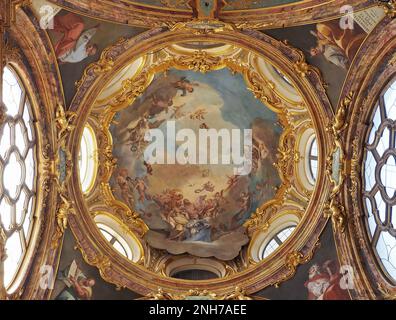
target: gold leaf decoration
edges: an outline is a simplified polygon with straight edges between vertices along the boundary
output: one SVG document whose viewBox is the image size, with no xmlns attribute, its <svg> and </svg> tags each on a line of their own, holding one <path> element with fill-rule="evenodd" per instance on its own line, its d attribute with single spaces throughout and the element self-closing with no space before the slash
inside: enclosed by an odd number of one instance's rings
<svg viewBox="0 0 396 320">
<path fill-rule="evenodd" d="M 189 70 L 197 72 L 205 73 L 211 70 L 213 70 L 220 65 L 221 61 L 221 57 L 215 57 L 210 55 L 205 51 L 200 50 L 195 52 L 190 56 L 181 56 L 176 59 L 176 63 L 180 66 L 186 67 Z"/>
<path fill-rule="evenodd" d="M 345 232 L 347 217 L 345 212 L 345 208 L 340 204 L 336 197 L 334 197 L 329 201 L 331 202 L 327 205 L 324 213 L 326 218 L 331 218 L 334 230 L 344 233 Z"/>
</svg>

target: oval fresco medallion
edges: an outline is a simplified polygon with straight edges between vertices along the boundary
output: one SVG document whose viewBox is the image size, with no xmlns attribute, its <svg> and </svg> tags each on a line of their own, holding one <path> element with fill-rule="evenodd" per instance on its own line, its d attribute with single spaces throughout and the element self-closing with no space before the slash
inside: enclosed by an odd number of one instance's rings
<svg viewBox="0 0 396 320">
<path fill-rule="evenodd" d="M 165 250 L 173 254 L 189 253 L 201 257 L 214 257 L 224 260 L 232 260 L 249 241 L 243 225 L 262 204 L 274 198 L 281 181 L 275 165 L 279 141 L 282 131 L 277 114 L 269 109 L 248 90 L 243 77 L 225 68 L 203 74 L 197 72 L 172 69 L 156 75 L 148 88 L 133 104 L 117 113 L 111 127 L 113 142 L 113 154 L 117 160 L 117 165 L 110 182 L 115 197 L 126 204 L 143 219 L 149 229 L 145 237 L 148 244 L 155 248 Z M 249 155 L 245 172 L 241 173 L 241 161 L 244 155 Z M 157 162 L 149 161 L 148 154 L 155 158 Z M 208 138 L 207 133 L 214 133 L 214 139 Z"/>
</svg>

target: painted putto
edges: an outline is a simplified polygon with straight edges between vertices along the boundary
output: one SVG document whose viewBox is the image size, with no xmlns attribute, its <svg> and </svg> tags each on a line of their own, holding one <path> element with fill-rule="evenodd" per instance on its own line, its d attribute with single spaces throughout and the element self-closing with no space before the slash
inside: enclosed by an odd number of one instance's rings
<svg viewBox="0 0 396 320">
<path fill-rule="evenodd" d="M 168 72 L 157 75 L 143 95 L 130 106 L 117 114 L 111 129 L 113 137 L 113 152 L 118 165 L 111 180 L 111 184 L 117 198 L 125 203 L 142 218 L 149 228 L 145 240 L 153 247 L 166 250 L 173 254 L 188 253 L 203 257 L 213 256 L 225 260 L 233 259 L 239 254 L 241 247 L 249 242 L 243 225 L 260 205 L 273 198 L 281 182 L 275 165 L 279 138 L 282 130 L 277 124 L 277 115 L 255 98 L 247 88 L 242 75 L 233 75 L 227 68 L 204 74 L 172 69 Z M 235 135 L 237 131 L 245 132 L 250 129 L 251 153 L 250 170 L 244 175 L 235 173 L 235 164 L 230 159 L 235 147 L 240 156 L 244 153 L 243 134 Z M 157 149 L 153 154 L 163 160 L 155 163 L 148 161 L 147 150 L 150 146 L 152 128 L 159 130 L 165 142 L 164 150 Z M 181 140 L 172 141 L 174 133 L 169 128 L 170 124 L 176 132 L 186 129 L 193 135 L 200 136 L 195 140 L 188 139 L 188 134 Z M 204 141 L 198 132 L 214 130 L 220 133 L 217 140 Z M 179 158 L 186 159 L 184 163 L 168 161 L 175 158 L 175 149 Z M 208 154 L 207 161 L 202 161 L 201 154 Z M 233 137 L 227 145 L 227 134 Z M 241 142 L 242 148 L 236 148 Z"/>
</svg>

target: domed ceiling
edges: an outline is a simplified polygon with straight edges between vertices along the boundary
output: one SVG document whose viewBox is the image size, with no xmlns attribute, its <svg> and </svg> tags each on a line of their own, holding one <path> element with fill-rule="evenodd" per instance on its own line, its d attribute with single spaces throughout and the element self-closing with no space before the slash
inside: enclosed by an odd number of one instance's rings
<svg viewBox="0 0 396 320">
<path fill-rule="evenodd" d="M 205 270 L 218 276 L 211 283 L 227 289 L 230 284 L 227 279 L 231 277 L 256 285 L 265 286 L 276 271 L 281 279 L 291 270 L 262 267 L 272 259 L 283 261 L 286 246 L 270 249 L 268 234 L 285 231 L 284 241 L 293 246 L 304 247 L 307 253 L 314 248 L 315 240 L 307 240 L 318 235 L 326 220 L 315 208 L 323 207 L 323 202 L 309 201 L 315 190 L 315 181 L 307 181 L 304 156 L 308 137 L 315 133 L 318 114 L 313 113 L 310 101 L 327 104 L 321 97 L 304 88 L 306 84 L 293 72 L 296 62 L 291 62 L 281 50 L 291 50 L 286 44 L 257 41 L 255 51 L 246 48 L 252 38 L 239 33 L 240 39 L 235 42 L 235 30 L 230 26 L 223 32 L 204 37 L 187 25 L 175 31 L 159 31 L 147 40 L 137 43 L 122 39 L 103 53 L 100 63 L 89 66 L 80 82 L 72 106 L 80 109 L 78 130 L 89 127 L 97 142 L 97 173 L 90 189 L 81 198 L 80 183 L 76 181 L 75 192 L 78 216 L 69 218 L 72 228 L 92 233 L 92 244 L 106 250 L 94 256 L 112 252 L 94 227 L 106 224 L 128 232 L 134 264 L 128 263 L 127 287 L 132 286 L 140 293 L 141 279 L 146 279 L 144 286 L 155 289 L 157 280 L 170 290 L 175 290 L 175 286 L 188 286 L 188 282 L 172 278 L 178 271 Z M 106 67 L 106 54 L 111 58 L 110 71 L 102 81 L 95 81 L 97 68 Z M 317 87 L 321 86 L 319 74 L 313 67 L 310 72 Z M 93 253 L 91 245 L 83 239 L 82 250 Z M 293 49 L 289 53 L 297 62 L 301 54 Z M 112 264 L 125 263 L 112 254 Z M 324 185 L 317 199 L 324 195 L 329 186 Z M 140 45 L 143 53 L 130 58 Z M 147 283 L 147 272 L 153 280 Z M 156 40 L 160 43 L 156 49 L 153 45 Z"/>
<path fill-rule="evenodd" d="M 41 54 L 28 59 L 40 62 L 42 56 L 47 62 L 46 69 L 61 80 L 48 81 L 48 89 L 59 91 L 59 98 L 48 101 L 54 125 L 53 150 L 47 151 L 49 141 L 43 140 L 43 173 L 50 175 L 49 182 L 43 181 L 43 191 L 53 182 L 53 225 L 48 234 L 51 258 L 63 274 L 79 273 L 96 274 L 89 282 L 92 287 L 100 277 L 109 290 L 126 288 L 139 295 L 154 297 L 159 287 L 167 294 L 184 295 L 192 288 L 223 297 L 236 292 L 240 283 L 249 295 L 278 285 L 294 277 L 298 266 L 309 262 L 322 241 L 331 238 L 330 218 L 335 232 L 344 232 L 347 225 L 343 207 L 337 194 L 347 178 L 350 162 L 341 141 L 341 135 L 347 124 L 347 109 L 354 97 L 353 90 L 340 100 L 340 93 L 350 67 L 356 64 L 358 52 L 386 13 L 378 7 L 360 11 L 364 1 L 354 0 L 357 22 L 352 30 L 341 30 L 339 6 L 348 1 L 311 1 L 163 0 L 139 1 L 119 0 L 115 1 L 37 0 L 32 7 L 24 7 L 19 11 L 26 21 L 18 26 L 34 28 L 45 45 L 35 47 Z M 324 260 L 318 262 L 326 271 L 337 254 L 332 246 L 330 255 L 322 249 Z M 55 17 L 43 25 L 43 7 Z M 34 47 L 33 42 L 22 33 L 12 35 L 31 41 L 22 48 Z M 58 285 L 56 296 L 65 290 Z M 62 250 L 62 260 L 54 253 Z"/>
<path fill-rule="evenodd" d="M 200 18 L 211 19 L 215 18 L 234 25 L 240 28 L 251 29 L 265 29 L 305 24 L 328 19 L 332 19 L 340 15 L 340 8 L 344 9 L 353 6 L 355 11 L 361 10 L 368 6 L 366 0 L 332 0 L 328 1 L 310 0 L 299 1 L 293 0 L 258 0 L 254 1 L 236 0 L 158 0 L 140 1 L 120 0 L 110 6 L 107 0 L 97 0 L 94 5 L 88 0 L 48 0 L 48 2 L 80 12 L 88 16 L 117 23 L 149 28 L 164 26 L 173 26 L 178 23 L 189 21 L 199 15 Z"/>
<path fill-rule="evenodd" d="M 275 167 L 277 148 L 282 129 L 277 123 L 278 115 L 256 99 L 246 87 L 243 77 L 239 74 L 233 75 L 227 68 L 205 74 L 189 71 L 171 70 L 156 76 L 139 100 L 114 116 L 117 124 L 112 127 L 113 154 L 117 160 L 117 169 L 113 174 L 111 186 L 119 200 L 123 201 L 142 218 L 150 229 L 145 238 L 150 245 L 159 249 L 164 249 L 173 254 L 188 253 L 203 257 L 214 256 L 224 260 L 235 259 L 243 245 L 250 239 L 245 235 L 243 225 L 261 204 L 273 199 L 281 182 L 278 171 Z M 154 128 L 159 128 L 166 143 L 163 159 L 151 165 L 145 161 L 144 153 L 150 143 L 144 138 Z M 244 147 L 250 147 L 254 148 L 252 163 L 233 164 L 230 158 L 235 159 L 234 152 L 246 163 L 249 159 L 243 159 Z M 201 137 L 213 129 L 217 146 L 211 146 L 207 137 Z M 174 161 L 182 152 L 188 164 Z M 244 137 L 248 129 L 252 130 L 251 137 Z M 219 141 L 217 134 L 221 135 L 223 141 Z M 188 132 L 184 133 L 179 131 L 187 128 Z M 207 153 L 206 159 L 200 158 Z"/>
<path fill-rule="evenodd" d="M 242 0 L 223 0 L 223 10 L 229 10 L 252 9 L 266 8 L 270 7 L 295 3 L 298 2 L 305 2 L 300 0 L 254 0 L 250 1 Z M 153 6 L 173 8 L 177 9 L 186 10 L 191 9 L 191 0 L 139 0 L 129 1 L 147 6 Z"/>
</svg>

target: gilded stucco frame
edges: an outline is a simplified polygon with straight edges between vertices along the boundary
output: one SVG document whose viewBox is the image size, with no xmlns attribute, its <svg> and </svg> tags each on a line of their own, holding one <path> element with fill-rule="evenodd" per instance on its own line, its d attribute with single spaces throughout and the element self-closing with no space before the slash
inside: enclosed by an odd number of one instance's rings
<svg viewBox="0 0 396 320">
<path fill-rule="evenodd" d="M 355 62 L 350 70 L 341 95 L 339 108 L 346 107 L 349 120 L 344 132 L 340 136 L 340 140 L 345 149 L 345 183 L 341 186 L 339 197 L 341 206 L 345 209 L 345 229 L 343 233 L 336 229 L 334 233 L 339 260 L 342 265 L 351 265 L 354 269 L 354 282 L 355 290 L 350 291 L 354 299 L 396 299 L 396 288 L 384 274 L 370 244 L 364 214 L 362 190 L 364 148 L 370 128 L 371 117 L 377 101 L 384 88 L 396 74 L 396 21 L 389 16 L 379 23 L 375 29 L 368 37 L 355 58 Z M 376 42 L 376 46 L 371 45 Z"/>
<path fill-rule="evenodd" d="M 36 149 L 37 191 L 34 218 L 36 223 L 33 229 L 34 239 L 34 245 L 31 249 L 32 253 L 27 256 L 20 272 L 20 284 L 14 293 L 5 298 L 10 299 L 46 299 L 50 297 L 51 286 L 41 286 L 43 273 L 43 265 L 56 271 L 60 255 L 60 251 L 62 239 L 58 239 L 53 247 L 53 234 L 56 229 L 57 195 L 58 190 L 56 180 L 59 172 L 58 168 L 59 160 L 57 155 L 58 151 L 58 143 L 56 139 L 56 129 L 49 124 L 54 123 L 54 106 L 64 101 L 60 78 L 49 38 L 39 25 L 30 9 L 24 7 L 15 11 L 14 20 L 8 30 L 8 42 L 4 49 L 5 62 L 13 67 L 20 75 L 29 94 L 35 120 L 36 137 L 37 141 Z"/>
<path fill-rule="evenodd" d="M 294 3 L 263 8 L 248 9 L 242 10 L 221 10 L 218 18 L 227 23 L 233 24 L 240 29 L 271 29 L 303 25 L 339 18 L 343 15 L 340 10 L 344 5 L 352 6 L 355 12 L 378 4 L 372 0 L 330 0 L 326 1 L 314 0 L 306 0 Z M 114 23 L 125 24 L 146 28 L 151 28 L 163 26 L 172 26 L 177 23 L 190 21 L 193 17 L 193 10 L 179 9 L 169 6 L 154 6 L 127 0 L 118 1 L 117 6 L 109 6 L 107 1 L 103 0 L 98 0 L 93 7 L 90 0 L 47 0 L 50 2 L 68 10 L 74 12 L 97 19 L 110 21 Z"/>
<path fill-rule="evenodd" d="M 120 288 L 127 288 L 145 296 L 161 287 L 167 293 L 180 294 L 193 288 L 210 291 L 220 295 L 234 292 L 237 285 L 242 286 L 248 294 L 256 292 L 267 286 L 280 283 L 294 276 L 297 266 L 310 260 L 319 244 L 319 238 L 328 220 L 324 214 L 325 204 L 328 200 L 331 184 L 325 174 L 319 174 L 317 185 L 306 213 L 297 231 L 291 238 L 288 245 L 280 249 L 275 257 L 258 264 L 252 264 L 245 271 L 217 280 L 195 282 L 178 280 L 157 275 L 138 264 L 132 264 L 124 259 L 120 259 L 107 242 L 100 235 L 89 212 L 82 194 L 77 170 L 73 170 L 72 176 L 67 189 L 70 199 L 74 203 L 75 215 L 69 215 L 69 224 L 85 260 L 88 264 L 96 266 L 104 279 Z M 78 89 L 69 111 L 80 115 L 75 122 L 75 128 L 67 139 L 66 148 L 76 163 L 79 147 L 79 143 L 84 125 L 93 106 L 105 83 L 129 61 L 150 52 L 155 52 L 167 45 L 181 42 L 196 41 L 210 41 L 233 44 L 259 55 L 272 62 L 296 84 L 297 89 L 304 98 L 309 110 L 318 139 L 321 143 L 319 148 L 321 156 L 319 169 L 324 172 L 326 165 L 325 160 L 330 153 L 333 142 L 333 135 L 324 127 L 330 125 L 333 114 L 319 71 L 307 64 L 302 53 L 289 45 L 257 32 L 248 30 L 240 32 L 231 27 L 207 33 L 195 32 L 182 26 L 172 30 L 165 28 L 153 29 L 130 39 L 121 39 L 113 46 L 105 50 L 98 62 L 89 66 L 78 85 Z M 109 154 L 109 161 L 113 160 Z"/>
<path fill-rule="evenodd" d="M 137 71 L 132 78 L 122 81 L 122 88 L 94 106 L 89 120 L 100 118 L 95 123 L 95 130 L 100 142 L 98 147 L 99 161 L 99 174 L 96 182 L 97 188 L 88 198 L 88 207 L 91 212 L 99 208 L 120 219 L 141 237 L 145 234 L 148 228 L 142 220 L 121 201 L 115 199 L 109 182 L 117 163 L 110 153 L 113 148 L 112 136 L 109 129 L 117 112 L 133 104 L 134 100 L 149 86 L 155 75 L 173 68 L 181 70 L 192 70 L 203 73 L 226 68 L 232 72 L 241 74 L 249 90 L 271 110 L 278 114 L 279 122 L 284 129 L 280 137 L 278 159 L 275 165 L 282 182 L 277 191 L 274 199 L 261 205 L 254 214 L 245 224 L 249 236 L 253 239 L 247 249 L 242 251 L 239 257 L 243 262 L 239 267 L 233 262 L 215 261 L 224 265 L 227 270 L 227 275 L 239 272 L 254 262 L 250 259 L 252 242 L 256 239 L 256 235 L 271 225 L 277 218 L 291 211 L 301 218 L 311 195 L 310 191 L 298 185 L 299 174 L 296 166 L 300 158 L 299 154 L 296 149 L 296 137 L 295 130 L 302 130 L 311 123 L 308 110 L 301 101 L 293 101 L 281 95 L 277 90 L 277 85 L 263 76 L 258 67 L 258 58 L 239 48 L 223 46 L 211 53 L 206 51 L 182 49 L 181 47 L 170 46 L 156 53 L 150 58 L 146 57 L 141 62 L 146 67 L 139 66 Z M 151 259 L 150 250 L 141 250 L 142 263 L 152 271 L 156 271 L 159 267 L 155 260 Z M 146 66 L 144 60 L 151 60 Z"/>
</svg>

